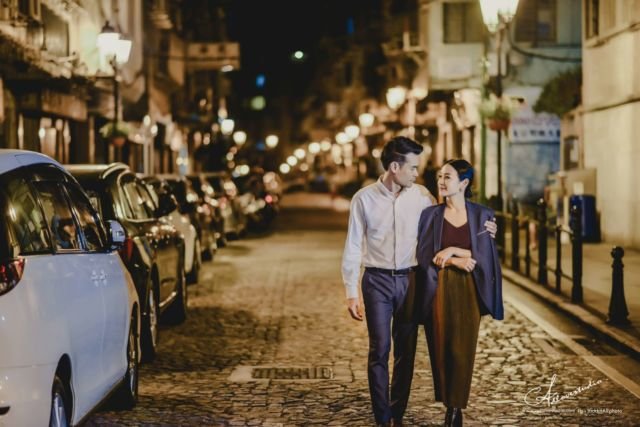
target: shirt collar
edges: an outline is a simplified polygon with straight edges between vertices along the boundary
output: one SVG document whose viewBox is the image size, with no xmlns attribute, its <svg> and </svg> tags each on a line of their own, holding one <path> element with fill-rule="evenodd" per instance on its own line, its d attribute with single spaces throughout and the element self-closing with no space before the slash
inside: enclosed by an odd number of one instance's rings
<svg viewBox="0 0 640 427">
<path fill-rule="evenodd" d="M 394 198 L 396 198 L 396 194 L 391 191 L 386 187 L 382 181 L 383 176 L 380 176 L 377 181 L 376 184 L 380 192 L 387 197 Z M 397 197 L 399 197 L 405 193 L 406 193 L 408 189 L 407 187 L 403 187 L 399 193 L 398 192 Z"/>
</svg>

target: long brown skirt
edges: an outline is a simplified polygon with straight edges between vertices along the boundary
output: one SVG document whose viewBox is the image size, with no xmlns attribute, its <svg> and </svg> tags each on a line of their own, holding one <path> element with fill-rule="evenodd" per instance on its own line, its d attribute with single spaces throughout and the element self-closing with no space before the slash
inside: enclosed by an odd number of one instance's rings
<svg viewBox="0 0 640 427">
<path fill-rule="evenodd" d="M 431 318 L 425 326 L 434 385 L 435 399 L 448 407 L 466 408 L 469 397 L 481 315 L 476 288 L 471 274 L 455 268 L 447 268 L 439 271 L 438 286 L 433 301 Z"/>
</svg>

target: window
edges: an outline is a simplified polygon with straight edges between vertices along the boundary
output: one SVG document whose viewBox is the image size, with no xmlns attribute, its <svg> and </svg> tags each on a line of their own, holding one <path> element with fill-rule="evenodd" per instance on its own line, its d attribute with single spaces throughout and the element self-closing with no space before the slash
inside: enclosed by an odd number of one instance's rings
<svg viewBox="0 0 640 427">
<path fill-rule="evenodd" d="M 96 212 L 90 201 L 84 193 L 77 187 L 73 185 L 67 184 L 66 188 L 78 215 L 78 221 L 84 236 L 86 249 L 90 251 L 97 251 L 102 250 L 106 243 L 106 233 L 103 228 Z"/>
<path fill-rule="evenodd" d="M 484 25 L 478 1 L 470 2 L 444 3 L 443 15 L 444 43 L 473 43 L 482 42 L 484 31 Z"/>
<path fill-rule="evenodd" d="M 40 198 L 44 212 L 45 218 L 50 227 L 53 240 L 58 250 L 75 250 L 81 248 L 76 224 L 67 199 L 62 187 L 59 183 L 50 181 L 42 181 L 34 183 Z"/>
<path fill-rule="evenodd" d="M 148 204 L 143 195 L 139 192 L 138 185 L 135 181 L 130 181 L 124 183 L 122 188 L 126 196 L 125 198 L 127 202 L 125 208 L 125 214 L 129 219 L 145 220 L 153 218 L 153 206 Z"/>
<path fill-rule="evenodd" d="M 557 16 L 557 9 L 556 0 L 522 0 L 519 4 L 515 19 L 515 37 L 517 42 L 530 42 L 535 44 L 541 42 L 556 42 L 557 33 L 557 28 L 556 24 Z"/>
<path fill-rule="evenodd" d="M 46 252 L 50 252 L 51 248 L 48 238 L 47 224 L 45 221 L 37 201 L 32 193 L 28 184 L 22 179 L 16 178 L 2 183 L 6 193 L 4 218 L 6 223 L 11 247 L 11 256 L 24 255 Z"/>
</svg>

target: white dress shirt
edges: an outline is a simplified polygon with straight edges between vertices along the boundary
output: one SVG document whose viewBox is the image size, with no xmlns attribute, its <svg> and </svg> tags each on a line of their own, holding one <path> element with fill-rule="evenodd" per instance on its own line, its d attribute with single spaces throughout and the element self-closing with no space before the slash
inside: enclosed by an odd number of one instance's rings
<svg viewBox="0 0 640 427">
<path fill-rule="evenodd" d="M 349 225 L 342 262 L 342 272 L 347 298 L 359 298 L 358 287 L 361 265 L 389 269 L 401 269 L 416 266 L 416 250 L 419 219 L 422 211 L 433 204 L 435 200 L 424 186 L 415 184 L 396 194 L 387 189 L 380 179 L 375 183 L 364 187 L 355 194 L 351 202 Z"/>
</svg>

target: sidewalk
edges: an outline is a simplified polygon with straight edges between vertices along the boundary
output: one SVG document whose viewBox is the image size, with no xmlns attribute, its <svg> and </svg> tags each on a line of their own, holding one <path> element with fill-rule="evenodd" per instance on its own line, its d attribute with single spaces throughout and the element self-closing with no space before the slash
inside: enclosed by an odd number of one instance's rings
<svg viewBox="0 0 640 427">
<path fill-rule="evenodd" d="M 510 235 L 507 233 L 506 240 L 507 255 L 505 256 L 504 275 L 506 279 L 541 297 L 560 310 L 571 316 L 640 358 L 640 251 L 625 248 L 625 253 L 622 260 L 624 267 L 624 284 L 625 298 L 629 314 L 630 325 L 619 327 L 611 326 L 605 322 L 608 316 L 612 285 L 612 263 L 611 250 L 615 244 L 607 243 L 584 243 L 583 248 L 583 271 L 582 282 L 584 303 L 579 305 L 571 303 L 572 281 L 563 277 L 561 284 L 561 294 L 555 294 L 555 276 L 554 271 L 548 271 L 548 286 L 537 284 L 538 265 L 538 250 L 531 250 L 531 276 L 527 279 L 524 275 L 525 265 L 523 260 L 520 264 L 520 274 L 511 270 L 510 245 Z M 572 276 L 571 243 L 562 244 L 562 258 L 561 262 L 563 273 Z M 555 239 L 548 239 L 547 266 L 553 270 L 556 266 L 556 250 Z M 523 259 L 525 251 L 523 235 L 520 235 L 520 255 Z"/>
</svg>

